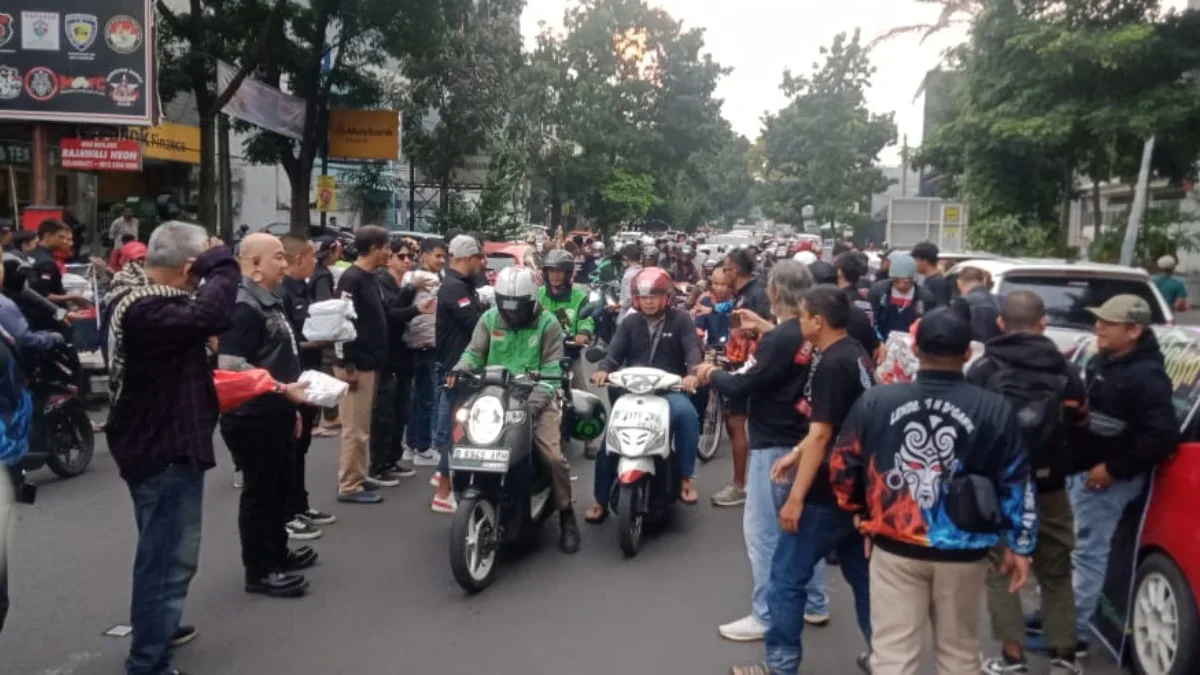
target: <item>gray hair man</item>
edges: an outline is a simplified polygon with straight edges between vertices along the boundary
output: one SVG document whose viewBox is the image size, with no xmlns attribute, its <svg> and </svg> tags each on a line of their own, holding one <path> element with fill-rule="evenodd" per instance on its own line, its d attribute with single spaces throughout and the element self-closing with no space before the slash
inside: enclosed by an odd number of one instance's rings
<svg viewBox="0 0 1200 675">
<path fill-rule="evenodd" d="M 748 399 L 749 460 L 746 473 L 743 527 L 753 581 L 751 614 L 718 627 L 721 636 L 734 641 L 762 640 L 771 622 L 768 600 L 772 558 L 780 537 L 773 494 L 771 467 L 806 437 L 809 419 L 795 409 L 795 402 L 801 399 L 808 377 L 811 348 L 804 340 L 799 321 L 804 294 L 813 286 L 812 274 L 804 264 L 791 260 L 776 262 L 769 275 L 765 289 L 774 323 L 751 310 L 734 310 L 744 328 L 757 329 L 762 337 L 748 367 L 731 374 L 710 365 L 701 365 L 698 374 L 725 398 Z M 804 613 L 815 624 L 827 623 L 829 619 L 828 599 L 824 583 L 824 563 L 814 569 Z M 827 487 L 820 496 L 830 503 L 832 495 Z"/>
<path fill-rule="evenodd" d="M 192 635 L 195 629 L 179 625 L 184 601 L 198 562 L 204 473 L 215 465 L 212 436 L 220 411 L 205 347 L 208 339 L 226 329 L 233 311 L 240 274 L 238 265 L 229 249 L 198 226 L 170 220 L 156 228 L 149 239 L 145 277 L 109 309 L 108 332 L 112 402 L 106 430 L 111 453 L 130 490 L 139 531 L 132 588 L 131 616 L 132 638 L 125 671 L 130 675 L 147 675 L 170 672 L 171 640 Z"/>
</svg>

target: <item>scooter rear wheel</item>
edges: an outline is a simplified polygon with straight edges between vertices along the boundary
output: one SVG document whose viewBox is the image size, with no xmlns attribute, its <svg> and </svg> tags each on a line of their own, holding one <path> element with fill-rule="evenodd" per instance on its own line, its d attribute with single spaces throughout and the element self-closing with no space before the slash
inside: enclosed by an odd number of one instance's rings
<svg viewBox="0 0 1200 675">
<path fill-rule="evenodd" d="M 642 543 L 644 527 L 644 515 L 639 511 L 640 497 L 640 491 L 646 488 L 644 482 L 640 480 L 631 484 L 621 484 L 618 491 L 617 502 L 619 546 L 626 558 L 636 557 Z"/>
<path fill-rule="evenodd" d="M 62 478 L 70 478 L 78 476 L 87 470 L 94 455 L 94 434 L 91 421 L 81 401 L 76 399 L 53 411 L 42 421 L 47 425 L 43 436 L 44 442 L 50 445 L 46 463 L 53 473 Z"/>
<path fill-rule="evenodd" d="M 459 502 L 451 527 L 450 538 L 450 562 L 453 575 L 457 583 L 470 594 L 478 593 L 488 587 L 494 579 L 499 545 L 498 519 L 495 507 L 490 500 L 473 496 Z"/>
</svg>

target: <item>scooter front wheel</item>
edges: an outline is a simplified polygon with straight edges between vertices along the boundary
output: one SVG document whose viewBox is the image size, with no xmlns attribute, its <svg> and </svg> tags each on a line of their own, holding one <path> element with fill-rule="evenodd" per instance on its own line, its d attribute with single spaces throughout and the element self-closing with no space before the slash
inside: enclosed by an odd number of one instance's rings
<svg viewBox="0 0 1200 675">
<path fill-rule="evenodd" d="M 644 524 L 644 515 L 640 511 L 640 491 L 646 488 L 644 482 L 640 480 L 631 484 L 621 484 L 618 491 L 617 502 L 619 545 L 626 558 L 634 557 L 639 551 L 642 543 Z"/>
<path fill-rule="evenodd" d="M 467 592 L 473 594 L 482 591 L 492 583 L 495 574 L 499 543 L 499 528 L 497 514 L 494 504 L 488 499 L 480 497 L 470 497 L 459 502 L 451 527 L 450 552 L 451 569 L 456 582 Z"/>
<path fill-rule="evenodd" d="M 698 458 L 703 463 L 707 463 L 714 459 L 719 448 L 722 432 L 724 428 L 722 417 L 722 409 L 719 395 L 714 389 L 710 389 L 709 396 L 701 423 L 701 433 L 698 451 Z"/>
<path fill-rule="evenodd" d="M 52 411 L 43 419 L 46 429 L 43 435 L 43 441 L 51 445 L 45 461 L 47 465 L 59 478 L 71 478 L 80 475 L 86 471 L 93 457 L 95 440 L 91 421 L 80 399 L 75 399 Z"/>
</svg>

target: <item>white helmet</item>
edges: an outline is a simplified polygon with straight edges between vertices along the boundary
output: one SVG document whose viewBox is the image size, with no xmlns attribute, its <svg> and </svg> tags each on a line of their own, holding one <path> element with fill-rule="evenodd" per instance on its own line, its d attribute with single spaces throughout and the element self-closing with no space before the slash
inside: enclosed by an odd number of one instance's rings
<svg viewBox="0 0 1200 675">
<path fill-rule="evenodd" d="M 500 270 L 497 275 L 495 285 L 496 306 L 505 322 L 512 328 L 521 328 L 530 325 L 536 315 L 538 283 L 532 270 L 528 268 L 513 265 Z"/>
<path fill-rule="evenodd" d="M 597 254 L 603 254 L 606 250 L 604 242 L 598 240 L 592 243 L 592 248 L 593 252 Z"/>
<path fill-rule="evenodd" d="M 793 256 L 793 260 L 805 265 L 810 265 L 818 261 L 817 255 L 810 251 L 800 251 Z"/>
</svg>

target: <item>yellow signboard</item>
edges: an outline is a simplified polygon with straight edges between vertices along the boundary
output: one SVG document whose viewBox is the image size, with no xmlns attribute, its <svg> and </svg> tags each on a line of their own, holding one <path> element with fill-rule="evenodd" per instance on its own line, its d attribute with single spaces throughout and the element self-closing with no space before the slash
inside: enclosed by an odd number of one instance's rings
<svg viewBox="0 0 1200 675">
<path fill-rule="evenodd" d="M 323 212 L 328 212 L 336 210 L 337 206 L 336 194 L 337 186 L 335 177 L 328 175 L 319 175 L 317 179 L 316 197 L 315 201 L 317 210 Z"/>
<path fill-rule="evenodd" d="M 398 111 L 382 110 L 366 110 L 332 109 L 330 113 L 328 141 L 328 153 L 330 157 L 363 160 L 396 160 L 398 156 L 400 135 L 399 126 L 400 117 Z"/>
<path fill-rule="evenodd" d="M 944 209 L 944 220 L 947 221 L 956 222 L 960 220 L 960 208 L 957 206 L 946 206 Z"/>
<path fill-rule="evenodd" d="M 141 141 L 143 158 L 156 159 L 197 165 L 201 163 L 200 154 L 200 127 L 165 122 L 160 125 L 148 128 L 142 127 L 129 127 L 126 133 L 127 137 Z"/>
</svg>

